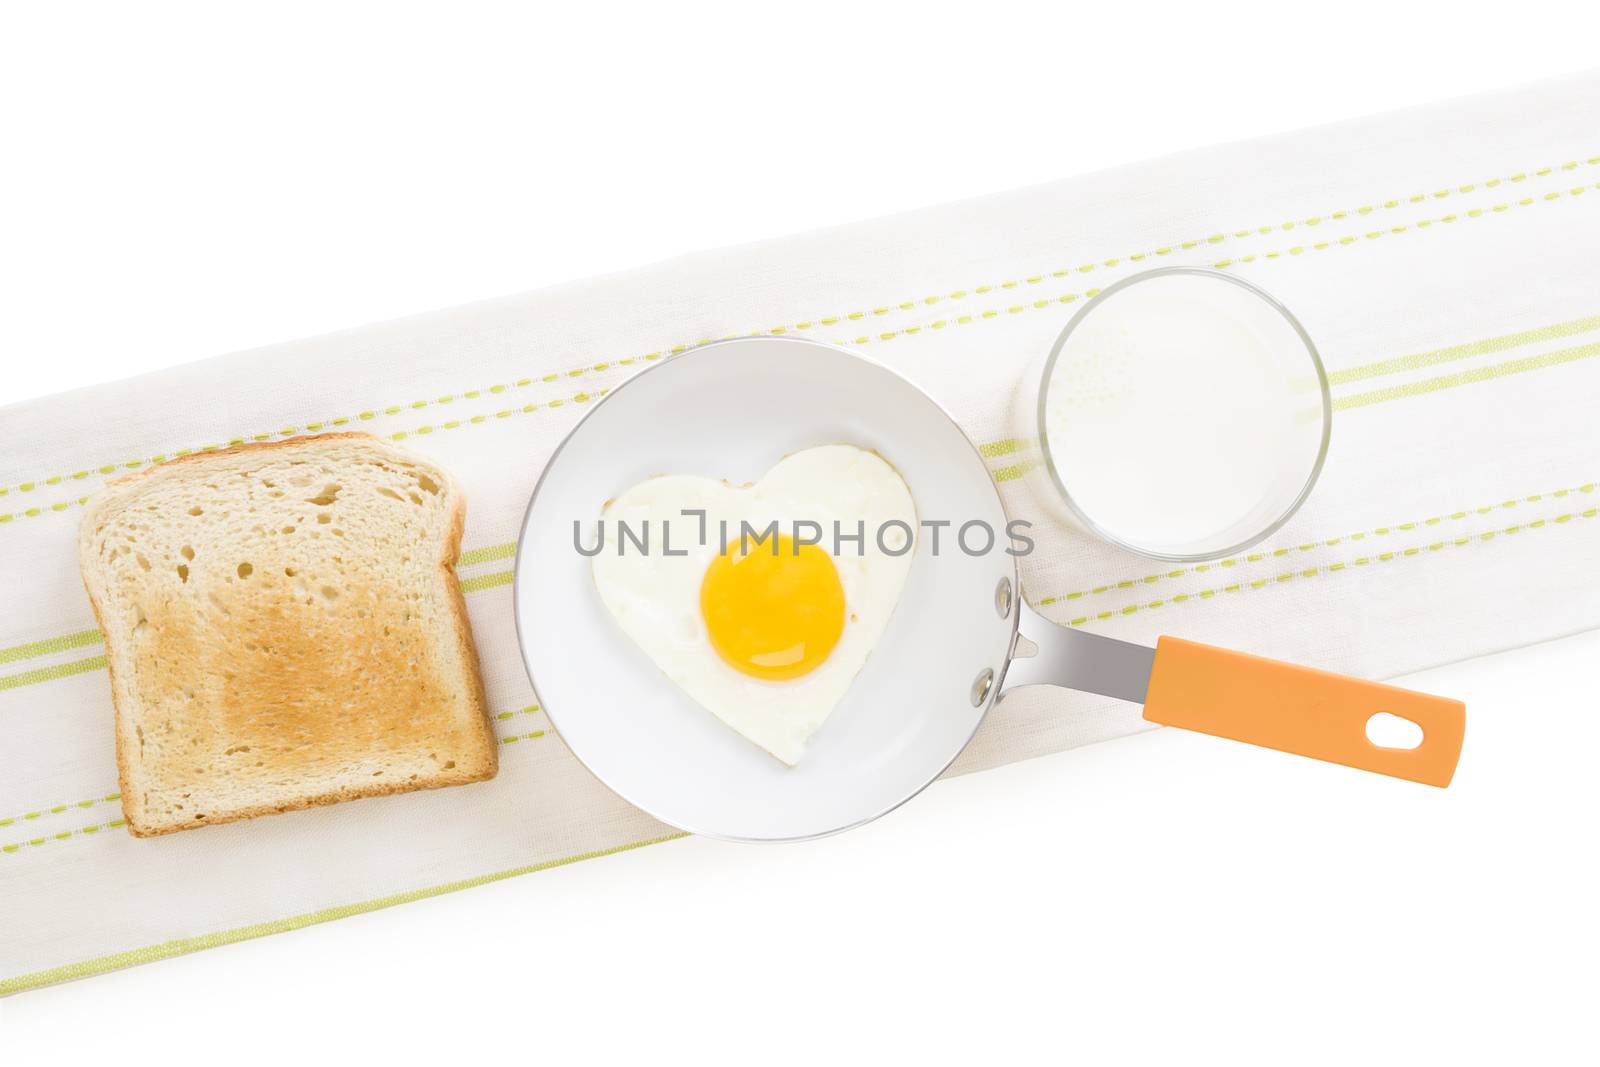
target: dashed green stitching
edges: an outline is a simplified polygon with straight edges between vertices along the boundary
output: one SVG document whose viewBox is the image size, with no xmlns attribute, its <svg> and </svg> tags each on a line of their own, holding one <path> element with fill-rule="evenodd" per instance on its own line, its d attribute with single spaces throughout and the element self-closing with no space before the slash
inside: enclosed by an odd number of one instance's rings
<svg viewBox="0 0 1600 1067">
<path fill-rule="evenodd" d="M 465 420 L 447 420 L 436 425 L 428 424 L 419 426 L 409 431 L 398 431 L 389 435 L 389 440 L 400 442 L 413 435 L 426 435 L 442 430 L 453 430 L 481 424 L 492 419 L 502 419 L 516 415 L 564 407 L 568 404 L 586 404 L 605 396 L 611 391 L 608 387 L 589 392 L 580 392 L 568 398 L 529 403 L 520 407 L 500 410 L 491 414 L 486 413 L 472 416 Z"/>
<path fill-rule="evenodd" d="M 511 735 L 500 739 L 499 743 L 502 745 L 508 745 L 520 742 L 520 741 L 537 739 L 546 736 L 547 731 L 543 730 L 536 730 L 531 732 L 517 735 Z"/>
<path fill-rule="evenodd" d="M 58 841 L 66 840 L 74 837 L 91 836 L 103 830 L 119 828 L 127 824 L 121 818 L 102 823 L 61 832 L 51 835 L 8 844 L 0 846 L 0 854 L 15 854 L 24 848 L 35 848 Z"/>
<path fill-rule="evenodd" d="M 538 704 L 533 704 L 522 708 L 511 711 L 502 712 L 495 715 L 496 721 L 505 721 L 521 715 L 530 715 L 538 713 L 541 709 Z"/>
<path fill-rule="evenodd" d="M 120 793 L 111 793 L 106 795 L 68 803 L 44 807 L 37 810 L 0 819 L 0 827 L 7 827 L 19 821 L 31 821 L 51 815 L 64 813 L 69 811 L 89 808 L 98 804 L 120 800 Z"/>
<path fill-rule="evenodd" d="M 1239 264 L 1278 260 L 1315 251 L 1325 251 L 1390 236 L 1422 231 L 1438 224 L 1448 224 L 1506 212 L 1516 207 L 1525 207 L 1579 196 L 1592 189 L 1600 189 L 1598 183 L 1555 191 L 1538 198 L 1528 197 L 1458 214 L 1450 214 L 1342 238 L 1213 261 L 1210 265 L 1217 269 L 1227 269 Z M 931 323 L 843 339 L 837 343 L 857 346 L 891 341 L 901 337 L 915 335 L 925 328 L 944 328 L 991 320 L 1006 315 L 1017 315 L 1029 310 L 1053 307 L 1096 295 L 1100 289 L 1090 289 L 1080 292 L 1068 292 L 1053 298 L 989 309 Z"/>
<path fill-rule="evenodd" d="M 398 431 L 388 435 L 389 440 L 400 442 L 413 435 L 427 435 L 440 430 L 453 430 L 519 414 L 564 407 L 569 404 L 585 404 L 609 394 L 609 387 L 589 392 L 580 392 L 568 398 L 531 403 L 516 408 L 504 409 L 491 414 L 477 414 L 462 420 L 447 420 L 436 425 L 430 424 L 422 425 L 408 431 Z M 0 515 L 0 525 L 22 517 L 35 517 L 85 504 L 89 498 L 85 496 L 72 501 L 65 501 L 42 507 L 29 508 L 21 512 Z M 288 427 L 275 434 L 258 434 L 249 440 L 253 442 L 265 442 L 277 436 L 292 437 L 302 431 L 302 427 Z M 133 468 L 165 462 L 170 457 L 157 455 L 147 460 L 130 461 L 123 466 Z M 217 450 L 225 446 L 207 445 L 195 450 L 180 450 L 174 456 Z M 250 443 L 240 437 L 229 442 L 229 447 Z M 106 473 L 112 472 L 115 468 L 101 468 Z"/>
<path fill-rule="evenodd" d="M 253 443 L 258 443 L 345 427 L 354 423 L 392 416 L 434 405 L 448 404 L 460 399 L 475 399 L 485 394 L 499 394 L 507 391 L 603 371 L 619 366 L 627 366 L 661 359 L 669 353 L 663 351 L 597 363 L 591 366 L 550 373 L 537 378 L 524 378 L 511 383 L 399 405 L 297 425 L 286 426 L 269 433 L 258 433 L 231 438 L 224 443 L 212 443 L 152 456 L 22 483 L 9 488 L 0 488 L 0 496 L 87 478 L 93 474 L 110 475 L 161 463 L 170 459 Z M 565 402 L 557 400 L 503 412 L 501 416 L 548 407 L 560 407 Z M 31 517 L 41 512 L 39 508 L 10 514 L 0 514 L 0 523 L 19 517 Z M 50 510 L 63 510 L 73 504 L 84 504 L 88 498 L 82 497 L 77 500 L 56 505 Z M 433 427 L 423 427 L 413 432 L 430 433 Z M 574 400 L 581 402 L 589 397 L 580 393 Z M 403 439 L 404 434 L 390 436 L 396 440 Z"/>
<path fill-rule="evenodd" d="M 1529 173 L 1521 172 L 1509 176 L 1437 190 L 1431 194 L 1418 194 L 1277 224 L 1217 233 L 1159 246 L 1148 252 L 1140 252 L 1036 274 L 1023 278 L 976 286 L 834 317 L 854 321 L 886 315 L 898 310 L 907 310 L 989 293 L 999 289 L 1009 290 L 1121 265 L 1125 261 L 1138 263 L 1153 257 L 1161 257 L 1225 242 L 1320 225 L 1327 221 L 1337 221 L 1444 198 L 1529 180 Z M 1535 177 L 1545 177 L 1600 164 L 1600 155 L 1581 161 L 1570 161 L 1555 167 L 1544 167 L 1532 172 Z M 974 316 L 963 315 L 930 323 L 927 328 L 937 329 L 973 322 Z M 877 335 L 879 341 L 918 332 L 924 327 L 912 327 Z M 1032 307 L 1043 308 L 1062 301 L 1058 299 L 1035 301 Z M 1022 304 L 1005 308 L 1006 313 L 1015 314 L 1025 309 Z M 869 343 L 872 337 L 868 336 L 854 343 Z M 821 324 L 832 325 L 828 319 L 820 319 Z M 996 317 L 985 312 L 980 318 Z"/>
<path fill-rule="evenodd" d="M 1596 517 L 1600 508 L 1590 508 L 1547 518 L 1541 518 L 1503 528 L 1355 558 L 1349 561 L 1283 572 L 1274 576 L 1233 583 L 1188 594 L 1177 594 L 1169 598 L 1130 604 L 1123 607 L 1070 619 L 1067 624 L 1074 627 L 1199 599 L 1210 599 L 1221 593 L 1239 593 L 1296 580 L 1336 574 L 1351 568 L 1421 556 L 1425 553 L 1490 541 L 1519 533 Z M 1 846 L 0 854 L 15 853 L 25 847 L 34 847 L 125 825 L 124 820 L 117 820 Z M 502 746 L 547 736 L 548 731 L 537 730 L 498 739 Z"/>
<path fill-rule="evenodd" d="M 100 974 L 111 970 L 292 930 L 478 886 L 530 873 L 687 837 L 687 833 L 677 832 L 665 836 L 629 843 L 407 892 L 205 935 L 172 940 L 0 980 L 0 997 L 60 982 Z"/>
<path fill-rule="evenodd" d="M 1349 410 L 1560 365 L 1600 356 L 1600 341 L 1410 383 L 1337 398 L 1332 403 L 1336 411 Z M 1600 328 L 1600 317 L 1592 317 L 1445 349 L 1370 364 L 1345 372 L 1347 381 L 1364 380 L 1377 374 L 1359 373 L 1369 368 L 1384 367 L 1378 374 L 1386 374 L 1507 349 Z M 1007 456 L 1037 447 L 1037 442 L 1011 438 L 979 445 L 980 454 L 990 458 Z M 998 483 L 1020 478 L 1040 463 L 1036 458 L 992 470 Z"/>
<path fill-rule="evenodd" d="M 1504 528 L 1355 558 L 1349 561 L 1285 572 L 1274 576 L 1239 582 L 1190 593 L 1176 594 L 1168 598 L 1130 604 L 1126 606 L 1068 620 L 1067 625 L 1074 627 L 1199 599 L 1209 599 L 1219 594 L 1245 592 L 1295 580 L 1339 573 L 1348 569 L 1421 556 L 1425 553 L 1466 546 L 1526 531 L 1566 524 L 1577 519 L 1588 519 L 1600 514 L 1600 509 L 1592 508 L 1583 511 L 1568 513 L 1546 519 L 1538 519 Z"/>
<path fill-rule="evenodd" d="M 61 832 L 11 844 L 0 846 L 0 854 L 15 853 L 26 847 L 36 847 L 55 841 L 65 840 L 77 836 L 90 836 L 102 830 L 122 827 L 126 822 L 121 819 L 116 819 L 108 822 Z M 32 820 L 44 815 L 91 807 L 97 804 L 120 800 L 120 794 L 113 793 L 68 805 L 60 805 L 0 820 L 0 827 L 8 826 L 20 820 Z M 507 745 L 543 737 L 549 732 L 543 729 L 500 738 L 498 744 Z M 537 714 L 541 709 L 536 703 L 513 711 L 499 713 L 495 718 L 500 721 L 523 715 Z"/>
<path fill-rule="evenodd" d="M 0 676 L 0 691 L 56 680 L 106 667 L 106 656 L 102 654 L 98 656 L 9 675 Z M 459 580 L 463 594 L 469 594 L 510 584 L 514 578 L 514 571 L 506 570 Z M 37 642 L 34 644 L 47 644 L 50 642 Z M 96 630 L 97 637 L 103 639 Z"/>
<path fill-rule="evenodd" d="M 1328 220 L 1341 220 L 1426 201 L 1529 180 L 1530 172 L 1519 172 L 1509 176 L 1437 190 L 1431 194 L 1418 194 L 1282 223 L 1213 234 L 1157 247 L 1153 252 L 1114 257 L 1073 267 L 1035 274 L 1022 279 L 970 287 L 836 315 L 817 316 L 788 325 L 753 331 L 762 334 L 778 335 L 834 326 L 846 321 L 857 321 L 989 293 L 999 289 L 1016 289 L 1024 285 L 1040 285 L 1050 280 L 1117 267 L 1124 261 L 1140 262 L 1152 255 L 1167 256 L 1178 250 L 1189 250 L 1219 244 L 1225 241 L 1293 230 L 1298 227 L 1314 227 Z M 233 438 L 227 444 L 234 445 L 338 428 L 433 405 L 445 405 L 460 399 L 475 399 L 485 394 L 498 395 L 511 390 L 607 371 L 615 367 L 654 362 L 694 346 L 690 344 L 678 344 L 670 347 L 634 356 L 602 361 L 589 365 L 465 391 L 459 394 L 445 394 L 431 400 L 420 400 L 284 428 L 275 433 L 261 433 Z M 67 481 L 84 479 L 96 472 L 109 475 L 121 469 L 136 469 L 169 458 L 163 455 L 102 466 L 20 483 L 12 488 L 0 487 L 0 497 L 12 492 L 29 492 L 42 485 L 58 485 Z M 1600 156 L 1535 169 L 1530 176 L 1541 178 L 1600 164 Z M 927 328 L 935 330 L 994 317 L 999 313 L 985 311 L 974 315 L 962 315 L 929 324 Z M 1072 301 L 1077 295 L 1036 301 L 1026 306 L 1038 309 Z M 921 332 L 921 325 L 878 335 L 880 341 Z M 212 444 L 176 450 L 173 456 L 216 450 L 224 445 Z M 1016 314 L 1027 309 L 1023 304 L 1006 308 L 1007 313 Z M 1471 218 L 1483 214 L 1480 208 L 1464 213 Z M 853 343 L 866 344 L 873 339 L 865 335 Z M 1300 254 L 1306 248 L 1297 246 L 1287 254 Z M 0 522 L 9 521 L 13 516 L 0 514 Z M 1431 225 L 1430 220 L 1414 224 L 1420 227 Z M 1345 238 L 1339 243 L 1352 243 L 1355 238 Z M 1238 261 L 1247 263 L 1257 257 L 1247 257 Z M 1083 296 L 1091 296 L 1099 290 L 1088 290 Z M 1548 194 L 1545 199 L 1553 199 L 1562 194 Z M 1570 191 L 1573 195 L 1584 190 L 1580 187 Z M 1274 258 L 1282 253 L 1269 253 L 1266 258 Z M 1312 247 L 1327 247 L 1327 241 Z M 1455 221 L 1453 214 L 1445 220 Z M 1499 212 L 1503 206 L 1490 209 Z M 1374 232 L 1367 237 L 1382 235 Z"/>
<path fill-rule="evenodd" d="M 101 643 L 104 635 L 97 629 L 88 629 L 65 635 L 21 644 L 0 650 L 0 664 L 8 663 Z M 516 555 L 516 542 L 508 542 L 501 544 L 481 547 L 461 554 L 456 563 L 456 568 L 469 567 L 477 564 L 502 560 Z"/>
<path fill-rule="evenodd" d="M 1600 343 L 1542 355 L 1384 391 L 1348 398 L 1335 406 L 1359 407 L 1369 404 L 1539 368 L 1600 354 Z M 88 672 L 104 665 L 104 656 L 8 676 L 0 676 L 0 691 Z M 90 644 L 102 639 L 98 631 L 81 632 L 0 650 L 0 663 Z M 457 566 L 466 566 L 508 558 L 516 553 L 515 541 L 472 550 L 459 556 Z M 514 579 L 514 572 L 507 570 L 460 580 L 464 595 L 510 584 Z M 1008 456 L 1032 447 L 1031 443 L 1013 437 L 979 445 L 980 454 L 990 458 Z M 1039 603 L 1048 604 L 1158 580 L 1161 574 L 1048 598 Z M 996 481 L 1002 483 L 1020 478 L 1040 464 L 1036 457 L 991 470 Z M 1211 566 L 1227 567 L 1266 558 L 1259 553 L 1196 566 L 1201 573 Z M 1300 546 L 1301 550 L 1340 543 L 1339 537 L 1314 545 Z M 1591 492 L 1593 485 L 1580 487 L 1573 491 Z M 1371 532 L 1378 534 L 1388 533 L 1390 528 L 1384 527 Z M 1358 539 L 1365 534 L 1351 534 L 1348 539 Z M 1549 495 L 1560 496 L 1565 490 Z M 1405 523 L 1396 528 L 1410 528 Z"/>
<path fill-rule="evenodd" d="M 28 508 L 21 511 L 9 513 L 0 513 L 0 526 L 18 519 L 37 517 L 62 512 L 76 506 L 81 506 L 87 503 L 89 497 L 83 496 L 73 500 L 56 502 L 49 505 Z"/>
<path fill-rule="evenodd" d="M 1080 299 L 1092 298 L 1100 292 L 1100 288 L 1091 288 L 1080 292 L 1067 292 L 1053 298 L 1036 300 L 1026 305 L 1018 304 L 1000 308 L 987 309 L 946 319 L 937 320 L 926 325 L 915 325 L 896 330 L 884 331 L 874 335 L 861 335 L 854 338 L 841 339 L 837 343 L 844 345 L 863 345 L 879 342 L 887 342 L 903 336 L 915 336 L 925 329 L 941 329 L 997 319 L 1004 315 L 1017 315 L 1029 310 L 1036 310 L 1074 303 Z"/>
<path fill-rule="evenodd" d="M 1430 219 L 1415 220 L 1411 223 L 1367 232 L 1358 236 L 1347 236 L 1334 241 L 1324 241 L 1274 250 L 1258 255 L 1253 254 L 1215 261 L 1211 265 L 1218 269 L 1225 269 L 1234 265 L 1303 254 L 1309 251 L 1323 251 L 1390 236 L 1428 228 L 1437 224 L 1449 225 L 1463 220 L 1487 217 L 1491 214 L 1503 213 L 1517 207 L 1526 207 L 1579 196 L 1592 189 L 1600 189 L 1600 181 L 1591 185 L 1553 191 L 1541 197 L 1525 197 L 1515 201 L 1500 202 L 1485 209 L 1473 209 L 1460 214 L 1447 214 Z"/>
<path fill-rule="evenodd" d="M 1590 483 L 1579 486 L 1531 495 L 1450 513 L 1296 545 L 1261 551 L 1101 585 L 1092 588 L 1044 598 L 1035 602 L 1038 607 L 1078 600 L 1088 597 L 1196 574 L 1207 573 L 1215 568 L 1224 568 L 1282 558 L 1297 552 L 1307 552 L 1349 543 L 1361 542 L 1370 536 L 1385 537 L 1397 533 L 1430 527 L 1550 499 L 1562 499 L 1574 493 L 1595 494 L 1600 483 Z"/>
<path fill-rule="evenodd" d="M 101 641 L 100 631 L 81 631 L 80 633 L 0 650 L 0 662 Z M 102 657 L 16 675 L 0 676 L 0 691 L 89 671 L 104 663 Z M 1038 603 L 1043 605 L 1151 583 L 1163 577 L 1177 577 L 1186 571 L 1174 571 L 1100 586 L 1044 599 Z M 460 557 L 457 566 L 466 566 L 515 556 L 516 542 L 508 542 L 469 551 Z M 468 594 L 508 585 L 514 580 L 514 571 L 504 570 L 460 580 L 462 592 Z M 992 457 L 1005 457 L 1033 447 L 1032 443 L 1010 437 L 978 446 L 981 454 Z M 990 471 L 996 481 L 1002 483 L 1020 478 L 1041 463 L 1036 456 Z M 1281 549 L 1270 553 L 1256 553 L 1194 566 L 1193 572 L 1202 573 L 1213 567 L 1225 568 L 1286 554 L 1290 549 Z M 1335 545 L 1344 540 L 1361 540 L 1367 533 L 1355 533 L 1295 547 L 1302 551 Z M 1523 502 L 1537 501 L 1546 495 L 1557 499 L 1569 492 L 1592 492 L 1596 486 L 1589 485 L 1524 498 Z M 1396 529 L 1407 531 L 1420 523 L 1401 523 L 1369 531 L 1375 535 L 1385 535 Z M 1453 519 L 1484 513 L 1489 509 L 1455 513 L 1446 517 Z M 1420 520 L 1421 525 L 1429 525 L 1441 520 L 1437 519 Z M 1498 506 L 1513 507 L 1518 501 L 1509 501 Z"/>
</svg>

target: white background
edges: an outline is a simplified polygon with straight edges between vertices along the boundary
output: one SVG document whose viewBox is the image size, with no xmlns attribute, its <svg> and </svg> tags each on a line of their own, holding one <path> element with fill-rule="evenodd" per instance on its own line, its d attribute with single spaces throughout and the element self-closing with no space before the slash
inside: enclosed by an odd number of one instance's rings
<svg viewBox="0 0 1600 1067">
<path fill-rule="evenodd" d="M 1594 865 L 1597 633 L 1419 675 L 1409 683 L 1467 699 L 1471 723 L 1457 784 L 1442 792 L 1168 730 L 942 784 L 882 823 L 821 843 L 770 848 L 679 842 L 13 998 L 0 1004 L 3 1062 L 328 1062 L 335 1053 L 367 1060 L 776 1062 L 865 1058 L 1197 1062 L 1595 1062 L 1600 880 Z M 5 5 L 0 17 L 0 404 L 210 355 L 592 274 L 664 257 L 1027 184 L 1171 151 L 1499 87 L 1593 64 L 1594 24 L 1583 6 L 1409 9 L 1401 5 L 919 4 L 568 6 L 277 3 Z"/>
</svg>

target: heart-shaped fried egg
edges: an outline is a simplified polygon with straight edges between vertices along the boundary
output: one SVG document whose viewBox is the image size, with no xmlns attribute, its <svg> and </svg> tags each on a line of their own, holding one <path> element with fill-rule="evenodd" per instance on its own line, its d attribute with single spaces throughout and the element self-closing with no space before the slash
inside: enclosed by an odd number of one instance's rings
<svg viewBox="0 0 1600 1067">
<path fill-rule="evenodd" d="M 917 514 L 908 488 L 896 469 L 875 452 L 847 445 L 827 445 L 790 454 L 757 482 L 742 487 L 702 476 L 659 476 L 634 485 L 605 506 L 592 566 L 599 595 L 621 628 L 669 679 L 723 722 L 788 765 L 793 765 L 842 699 L 888 625 L 916 551 Z"/>
</svg>

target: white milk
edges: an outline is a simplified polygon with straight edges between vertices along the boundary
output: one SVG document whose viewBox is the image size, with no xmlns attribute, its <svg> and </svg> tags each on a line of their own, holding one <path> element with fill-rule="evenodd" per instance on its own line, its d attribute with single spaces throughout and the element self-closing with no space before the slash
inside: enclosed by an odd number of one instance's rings
<svg viewBox="0 0 1600 1067">
<path fill-rule="evenodd" d="M 1261 535 L 1292 507 L 1315 470 L 1321 452 L 1323 428 L 1322 394 L 1314 363 L 1299 332 L 1275 306 L 1229 279 L 1203 273 L 1154 276 L 1108 294 L 1068 335 L 1052 367 L 1045 394 L 1044 426 L 1050 459 L 1079 514 L 1101 533 L 1134 549 L 1158 555 L 1193 556 L 1217 554 Z"/>
</svg>

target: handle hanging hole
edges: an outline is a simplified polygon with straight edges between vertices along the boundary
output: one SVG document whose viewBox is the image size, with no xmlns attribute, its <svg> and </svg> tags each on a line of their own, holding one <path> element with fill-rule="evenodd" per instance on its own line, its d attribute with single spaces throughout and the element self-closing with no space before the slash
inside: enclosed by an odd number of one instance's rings
<svg viewBox="0 0 1600 1067">
<path fill-rule="evenodd" d="M 1368 740 L 1374 745 L 1389 749 L 1410 750 L 1418 748 L 1424 739 L 1424 732 L 1420 725 L 1409 719 L 1387 712 L 1377 712 L 1367 720 L 1365 729 Z"/>
</svg>

